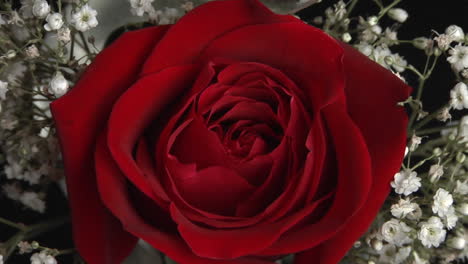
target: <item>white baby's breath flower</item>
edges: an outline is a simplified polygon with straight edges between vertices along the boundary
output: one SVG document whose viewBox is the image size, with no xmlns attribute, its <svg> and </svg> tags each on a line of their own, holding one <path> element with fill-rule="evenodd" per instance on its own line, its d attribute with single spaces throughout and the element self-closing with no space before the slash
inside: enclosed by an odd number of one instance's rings
<svg viewBox="0 0 468 264">
<path fill-rule="evenodd" d="M 439 164 L 435 164 L 430 167 L 429 172 L 430 181 L 433 182 L 434 182 L 438 181 L 440 177 L 444 174 L 443 166 Z"/>
<path fill-rule="evenodd" d="M 66 43 L 70 42 L 71 38 L 71 33 L 69 28 L 67 27 L 61 27 L 57 32 L 57 37 L 58 41 L 63 42 L 61 43 Z"/>
<path fill-rule="evenodd" d="M 45 251 L 41 251 L 40 253 L 35 253 L 30 257 L 31 264 L 57 264 L 57 263 L 56 259 Z"/>
<path fill-rule="evenodd" d="M 407 20 L 408 16 L 409 16 L 407 11 L 403 9 L 399 8 L 393 8 L 388 11 L 388 16 L 394 20 L 400 23 L 404 23 Z"/>
<path fill-rule="evenodd" d="M 30 46 L 25 49 L 26 56 L 31 59 L 36 58 L 40 56 L 38 48 L 34 45 L 34 44 Z"/>
<path fill-rule="evenodd" d="M 458 210 L 459 213 L 466 216 L 468 215 L 468 203 L 464 203 L 460 205 L 457 210 Z"/>
<path fill-rule="evenodd" d="M 395 256 L 395 264 L 399 264 L 404 262 L 409 256 L 411 252 L 412 248 L 409 246 L 401 248 L 400 248 Z"/>
<path fill-rule="evenodd" d="M 6 94 L 8 91 L 8 83 L 0 80 L 0 100 L 5 100 L 6 98 Z"/>
<path fill-rule="evenodd" d="M 386 28 L 383 35 L 382 42 L 390 46 L 397 44 L 398 42 L 397 32 L 389 28 Z"/>
<path fill-rule="evenodd" d="M 414 134 L 413 135 L 411 138 L 410 145 L 410 151 L 415 151 L 419 145 L 420 145 L 422 141 L 422 137 L 419 137 Z"/>
<path fill-rule="evenodd" d="M 413 251 L 413 257 L 414 259 L 412 263 L 410 264 L 428 264 L 430 263 L 426 260 L 420 257 L 416 251 Z"/>
<path fill-rule="evenodd" d="M 379 258 L 377 263 L 382 264 L 399 264 L 403 263 L 407 259 L 411 252 L 411 247 L 404 247 L 399 249 L 392 244 L 388 244 L 384 246 L 383 246 L 382 250 L 379 253 Z"/>
<path fill-rule="evenodd" d="M 3 192 L 9 199 L 17 201 L 21 196 L 21 189 L 15 184 L 6 184 L 2 186 L 2 190 Z"/>
<path fill-rule="evenodd" d="M 28 19 L 26 18 L 31 18 L 33 17 L 32 8 L 35 1 L 36 0 L 21 0 L 21 4 L 20 13 L 22 17 Z"/>
<path fill-rule="evenodd" d="M 395 189 L 395 192 L 399 194 L 403 194 L 406 196 L 412 193 L 417 191 L 421 185 L 421 180 L 418 176 L 417 178 L 417 173 L 414 171 L 408 170 L 404 170 L 395 174 L 394 179 L 395 180 L 391 182 L 391 186 Z"/>
<path fill-rule="evenodd" d="M 467 195 L 468 193 L 468 180 L 463 181 L 457 180 L 456 182 L 456 186 L 454 190 L 454 192 L 459 194 L 462 195 Z"/>
<path fill-rule="evenodd" d="M 64 24 L 62 14 L 58 13 L 52 13 L 54 14 L 49 14 L 46 19 L 47 24 L 44 25 L 45 30 L 50 31 L 52 31 L 60 29 L 63 25 Z"/>
<path fill-rule="evenodd" d="M 450 112 L 450 107 L 443 107 L 439 112 L 436 117 L 439 121 L 445 122 L 453 117 L 451 115 Z"/>
<path fill-rule="evenodd" d="M 372 54 L 373 50 L 373 46 L 365 42 L 361 42 L 355 46 L 360 52 L 369 57 Z"/>
<path fill-rule="evenodd" d="M 448 242 L 447 242 L 449 246 L 455 249 L 461 250 L 465 248 L 466 244 L 466 241 L 464 237 L 457 236 L 448 240 Z"/>
<path fill-rule="evenodd" d="M 440 50 L 445 51 L 450 48 L 450 45 L 453 41 L 452 37 L 448 35 L 444 34 L 439 34 L 438 36 L 434 38 L 434 40 L 437 44 L 437 46 Z"/>
<path fill-rule="evenodd" d="M 446 234 L 446 230 L 444 229 L 442 221 L 438 217 L 432 216 L 427 222 L 423 222 L 419 231 L 418 236 L 419 239 L 425 247 L 429 248 L 434 247 L 439 247 L 441 243 L 445 240 Z"/>
<path fill-rule="evenodd" d="M 395 71 L 400 72 L 400 73 L 405 71 L 405 68 L 408 64 L 406 60 L 403 57 L 396 53 L 397 54 L 392 54 L 392 58 L 393 62 L 391 65 L 391 66 Z"/>
<path fill-rule="evenodd" d="M 21 27 L 24 26 L 24 21 L 20 16 L 17 11 L 12 11 L 8 20 L 7 23 L 10 24 L 16 25 Z M 0 18 L 1 20 L 1 15 Z"/>
<path fill-rule="evenodd" d="M 152 12 L 151 11 L 155 8 L 152 6 L 152 2 L 155 0 L 129 0 L 129 2 L 131 6 L 131 10 L 130 10 L 132 14 L 138 16 L 142 16 L 146 13 Z"/>
<path fill-rule="evenodd" d="M 97 15 L 97 11 L 92 8 L 87 4 L 86 4 L 80 8 L 77 12 L 73 13 L 72 12 L 72 17 L 71 21 L 73 25 L 74 25 L 76 29 L 83 32 L 95 27 L 98 25 L 98 21 L 96 17 Z"/>
<path fill-rule="evenodd" d="M 458 220 L 458 218 L 456 214 L 455 215 L 455 210 L 453 206 L 451 206 L 447 212 L 445 214 L 443 218 L 445 225 L 449 231 L 455 227 Z"/>
<path fill-rule="evenodd" d="M 4 171 L 7 178 L 8 179 L 16 179 L 20 180 L 24 179 L 23 169 L 19 164 L 19 163 L 12 161 L 8 161 L 9 164 L 4 166 Z"/>
<path fill-rule="evenodd" d="M 433 198 L 434 200 L 432 207 L 432 211 L 438 214 L 440 218 L 441 217 L 445 216 L 449 211 L 449 210 L 452 206 L 453 202 L 453 198 L 451 194 L 443 188 L 439 188 Z"/>
<path fill-rule="evenodd" d="M 52 79 L 49 86 L 50 90 L 50 92 L 54 94 L 57 97 L 59 97 L 63 95 L 68 91 L 69 85 L 68 81 L 66 80 L 61 72 L 56 72 L 56 73 Z"/>
<path fill-rule="evenodd" d="M 410 233 L 412 229 L 403 222 L 400 221 L 396 219 L 391 219 L 383 224 L 381 228 L 381 234 L 384 240 L 388 242 L 397 246 L 401 246 L 405 244 L 409 243 L 413 240 L 409 237 L 409 233 Z"/>
<path fill-rule="evenodd" d="M 468 88 L 465 83 L 461 82 L 460 82 L 450 91 L 451 103 L 452 107 L 458 110 L 461 110 L 465 108 L 468 108 Z"/>
<path fill-rule="evenodd" d="M 392 58 L 392 55 L 390 49 L 385 45 L 381 45 L 374 48 L 371 59 L 378 63 L 384 67 L 389 68 L 389 66 L 387 62 L 386 63 L 386 58 Z"/>
<path fill-rule="evenodd" d="M 20 241 L 17 245 L 17 246 L 19 250 L 19 254 L 23 254 L 30 253 L 33 251 L 33 247 L 32 246 L 29 242 L 25 241 Z"/>
<path fill-rule="evenodd" d="M 395 257 L 397 253 L 397 248 L 392 244 L 385 244 L 382 249 L 379 253 L 379 256 L 378 263 L 385 264 L 391 264 L 395 262 Z"/>
<path fill-rule="evenodd" d="M 50 7 L 46 0 L 36 0 L 33 2 L 32 9 L 32 14 L 37 17 L 40 18 L 44 18 L 48 15 L 50 11 Z"/>
<path fill-rule="evenodd" d="M 391 212 L 394 217 L 399 218 L 404 218 L 409 215 L 418 211 L 419 207 L 416 203 L 412 203 L 408 198 L 404 199 L 400 199 L 397 203 L 392 205 L 391 208 Z"/>
<path fill-rule="evenodd" d="M 188 1 L 186 2 L 181 5 L 182 9 L 184 9 L 185 12 L 188 12 L 194 9 L 194 3 L 190 1 Z"/>
<path fill-rule="evenodd" d="M 462 28 L 456 25 L 450 25 L 450 26 L 446 28 L 445 33 L 453 39 L 453 41 L 462 42 L 464 41 L 465 36 L 464 32 Z"/>
<path fill-rule="evenodd" d="M 35 211 L 42 213 L 44 213 L 45 209 L 45 203 L 39 196 L 36 192 L 32 192 L 26 191 L 28 192 L 23 192 L 19 200 L 22 203 L 26 206 Z"/>
<path fill-rule="evenodd" d="M 454 47 L 449 50 L 449 54 L 452 55 L 448 57 L 447 60 L 457 72 L 459 72 L 468 67 L 468 47 L 461 44 L 458 44 L 458 45 Z"/>
</svg>

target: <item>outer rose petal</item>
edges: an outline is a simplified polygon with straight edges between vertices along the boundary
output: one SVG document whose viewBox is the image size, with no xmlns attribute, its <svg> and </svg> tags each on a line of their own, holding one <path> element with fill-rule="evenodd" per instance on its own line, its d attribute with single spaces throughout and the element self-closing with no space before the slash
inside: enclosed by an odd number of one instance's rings
<svg viewBox="0 0 468 264">
<path fill-rule="evenodd" d="M 100 53 L 89 67 L 73 90 L 51 104 L 51 108 L 57 127 L 58 134 L 60 139 L 65 166 L 70 203 L 71 203 L 74 238 L 76 247 L 88 263 L 111 264 L 119 263 L 129 254 L 137 240 L 123 230 L 117 219 L 110 214 L 102 204 L 96 185 L 92 153 L 94 149 L 95 137 L 103 128 L 113 105 L 116 99 L 135 81 L 142 64 L 151 50 L 165 33 L 168 27 L 153 27 L 147 29 L 126 33 L 113 44 Z"/>
<path fill-rule="evenodd" d="M 332 238 L 319 246 L 296 256 L 295 264 L 309 264 L 311 259 L 318 264 L 333 264 L 338 262 L 351 247 L 354 242 L 366 231 L 380 209 L 390 190 L 390 182 L 393 176 L 398 170 L 401 164 L 406 143 L 407 115 L 402 107 L 397 106 L 397 102 L 404 101 L 410 94 L 411 88 L 405 84 L 388 70 L 373 62 L 350 46 L 343 44 L 345 51 L 344 62 L 347 79 L 346 92 L 349 113 L 356 125 L 360 128 L 365 140 L 371 157 L 373 182 L 367 202 L 345 227 Z"/>
<path fill-rule="evenodd" d="M 109 207 L 113 214 L 120 218 L 125 228 L 134 235 L 144 240 L 176 261 L 180 264 L 275 264 L 268 261 L 248 257 L 229 260 L 220 260 L 203 258 L 195 255 L 192 251 L 177 233 L 171 233 L 166 230 L 160 230 L 156 227 L 146 222 L 138 213 L 135 209 L 128 191 L 129 187 L 125 177 L 113 160 L 109 150 L 106 144 L 105 130 L 99 137 L 95 153 L 96 171 L 96 175 L 101 196 L 103 200 Z M 100 262 L 94 261 L 89 264 L 100 264 Z M 112 264 L 121 263 L 119 262 L 112 262 Z M 153 223 L 157 226 L 158 223 Z"/>
<path fill-rule="evenodd" d="M 212 1 L 201 6 L 193 10 L 178 21 L 171 29 L 171 30 L 154 50 L 145 65 L 142 74 L 146 74 L 157 71 L 170 66 L 195 63 L 195 61 L 210 42 L 229 32 L 248 25 L 277 23 L 293 21 L 299 23 L 303 23 L 299 20 L 290 15 L 278 15 L 272 12 L 257 0 L 225 0 L 223 1 Z"/>
</svg>

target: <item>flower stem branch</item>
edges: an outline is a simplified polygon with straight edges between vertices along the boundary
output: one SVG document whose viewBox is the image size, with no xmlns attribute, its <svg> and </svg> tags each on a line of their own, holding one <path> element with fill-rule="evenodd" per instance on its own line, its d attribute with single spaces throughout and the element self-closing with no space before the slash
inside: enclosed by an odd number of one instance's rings
<svg viewBox="0 0 468 264">
<path fill-rule="evenodd" d="M 402 1 L 403 0 L 395 0 L 393 3 L 384 8 L 379 12 L 378 19 L 379 20 L 391 9 Z"/>
<path fill-rule="evenodd" d="M 0 217 L 0 223 L 4 224 L 11 227 L 15 228 L 19 230 L 24 230 L 27 228 L 24 225 L 13 222 L 4 218 Z"/>
<path fill-rule="evenodd" d="M 57 218 L 45 221 L 44 222 L 24 227 L 6 242 L 5 242 L 3 246 L 5 249 L 5 253 L 4 257 L 6 261 L 15 249 L 17 245 L 20 241 L 27 240 L 31 239 L 41 234 L 49 231 L 61 226 L 69 221 L 69 216 L 63 216 Z"/>
</svg>

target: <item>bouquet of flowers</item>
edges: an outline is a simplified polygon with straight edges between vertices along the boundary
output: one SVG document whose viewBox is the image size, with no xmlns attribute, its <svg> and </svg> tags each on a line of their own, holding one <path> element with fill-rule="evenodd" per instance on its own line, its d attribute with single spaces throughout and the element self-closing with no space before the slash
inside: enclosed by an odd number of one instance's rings
<svg viewBox="0 0 468 264">
<path fill-rule="evenodd" d="M 132 0 L 117 2 L 78 0 L 0 0 L 0 167 L 0 263 L 54 264 L 61 263 L 117 264 L 122 263 L 237 264 L 432 263 L 463 263 L 468 257 L 468 158 L 468 116 L 462 116 L 468 105 L 468 38 L 461 25 L 450 25 L 442 31 L 418 32 L 404 39 L 398 35 L 410 16 L 402 0 L 356 0 L 342 1 L 296 0 L 212 0 L 196 1 Z M 444 93 L 433 102 L 433 76 L 439 72 L 446 81 Z"/>
</svg>

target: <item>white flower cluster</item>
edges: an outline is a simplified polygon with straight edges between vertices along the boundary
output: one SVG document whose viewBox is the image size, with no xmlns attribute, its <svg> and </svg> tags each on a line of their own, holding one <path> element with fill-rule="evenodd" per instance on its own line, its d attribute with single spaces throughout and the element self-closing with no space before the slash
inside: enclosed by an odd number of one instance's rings
<svg viewBox="0 0 468 264">
<path fill-rule="evenodd" d="M 187 12 L 194 8 L 194 3 L 189 1 L 184 3 L 180 6 L 180 10 L 176 8 L 171 8 L 167 7 L 160 9 L 156 10 L 153 5 L 154 0 L 128 0 L 131 7 L 130 11 L 133 15 L 141 17 L 147 15 L 151 21 L 159 25 L 173 24 L 180 18 L 183 12 L 181 11 Z"/>
<path fill-rule="evenodd" d="M 98 24 L 97 15 L 97 11 L 92 8 L 87 4 L 85 4 L 75 12 L 73 14 L 72 12 L 72 17 L 71 21 L 75 28 L 80 31 L 83 32 L 87 31 L 97 26 Z"/>
<path fill-rule="evenodd" d="M 30 191 L 22 191 L 17 185 L 11 184 L 5 184 L 2 189 L 4 194 L 9 198 L 13 200 L 21 202 L 25 206 L 30 209 L 40 213 L 44 213 L 46 208 L 45 202 L 38 193 Z"/>
<path fill-rule="evenodd" d="M 54 256 L 53 256 L 49 254 L 45 251 L 41 251 L 40 253 L 35 253 L 30 257 L 31 264 L 57 264 L 57 261 Z"/>
<path fill-rule="evenodd" d="M 421 187 L 421 178 L 417 177 L 417 172 L 409 170 L 405 170 L 399 172 L 395 174 L 394 179 L 395 180 L 391 182 L 391 186 L 394 188 L 396 193 L 401 194 L 407 196 L 414 192 L 418 191 L 419 187 Z"/>
</svg>

